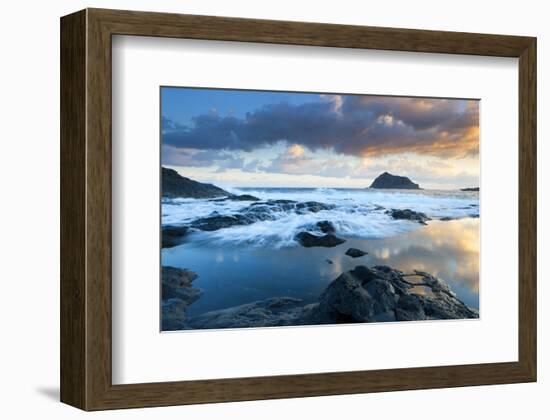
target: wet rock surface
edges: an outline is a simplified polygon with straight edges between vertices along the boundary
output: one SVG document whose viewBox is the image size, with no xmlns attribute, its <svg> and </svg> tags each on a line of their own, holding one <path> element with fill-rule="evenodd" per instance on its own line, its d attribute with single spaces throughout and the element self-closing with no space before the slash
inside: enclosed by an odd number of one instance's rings
<svg viewBox="0 0 550 420">
<path fill-rule="evenodd" d="M 186 236 L 189 232 L 190 228 L 186 226 L 167 226 L 162 229 L 162 248 L 170 248 L 179 245 L 184 242 Z"/>
<path fill-rule="evenodd" d="M 301 232 L 296 235 L 295 239 L 303 246 L 307 248 L 312 247 L 334 247 L 339 245 L 345 242 L 345 239 L 340 238 L 335 235 L 330 233 L 320 236 L 307 232 Z"/>
<path fill-rule="evenodd" d="M 359 266 L 354 269 L 341 275 L 329 285 L 320 298 L 319 305 L 308 314 L 309 320 L 316 323 L 378 322 L 435 319 L 454 319 L 477 318 L 479 314 L 460 301 L 445 282 L 427 273 L 417 271 L 409 274 L 388 267 L 380 266 L 369 268 L 365 266 Z M 415 293 L 411 290 L 420 286 L 430 289 L 431 295 Z M 411 276 L 415 276 L 421 280 L 415 283 L 406 279 Z"/>
<path fill-rule="evenodd" d="M 333 224 L 329 221 L 324 220 L 316 223 L 316 227 L 320 229 L 322 233 L 334 233 L 337 231 L 336 230 Z"/>
<path fill-rule="evenodd" d="M 235 214 L 233 215 L 215 215 L 203 218 L 197 219 L 189 225 L 194 228 L 205 231 L 213 231 L 234 226 L 241 225 L 248 225 L 253 223 L 256 221 L 254 219 L 242 214 Z"/>
<path fill-rule="evenodd" d="M 426 214 L 408 209 L 389 209 L 386 213 L 395 219 L 402 220 L 408 220 L 420 223 L 425 225 L 427 221 L 431 220 Z"/>
<path fill-rule="evenodd" d="M 250 225 L 258 221 L 277 220 L 279 212 L 293 212 L 297 214 L 317 213 L 323 210 L 329 210 L 335 207 L 332 205 L 313 201 L 303 202 L 298 202 L 290 200 L 269 200 L 267 201 L 257 201 L 245 207 L 238 212 L 228 215 L 221 215 L 214 212 L 209 216 L 196 219 L 190 222 L 186 225 L 178 228 L 172 227 L 165 227 L 163 230 L 163 247 L 164 245 L 164 230 L 166 230 L 166 247 L 175 246 L 171 243 L 182 243 L 177 239 L 171 238 L 171 236 L 176 236 L 176 232 L 191 228 L 196 230 L 209 231 L 214 231 L 235 226 L 241 226 Z M 324 232 L 335 232 L 334 226 L 329 221 L 324 221 L 317 224 L 317 228 Z M 243 199 L 241 195 L 220 199 L 223 200 L 232 200 L 237 197 L 237 201 L 252 201 L 253 196 L 248 196 Z M 186 235 L 182 234 L 181 238 Z"/>
<path fill-rule="evenodd" d="M 360 250 L 356 248 L 350 248 L 346 251 L 345 255 L 349 256 L 353 258 L 358 258 L 368 254 L 367 252 Z"/>
</svg>

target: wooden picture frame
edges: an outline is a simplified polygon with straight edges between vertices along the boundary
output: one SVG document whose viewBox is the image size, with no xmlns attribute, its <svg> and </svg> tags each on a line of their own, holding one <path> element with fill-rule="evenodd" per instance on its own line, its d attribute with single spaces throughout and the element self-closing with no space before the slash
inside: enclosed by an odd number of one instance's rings
<svg viewBox="0 0 550 420">
<path fill-rule="evenodd" d="M 84 410 L 92 410 L 343 394 L 528 382 L 536 381 L 536 38 L 528 37 L 291 22 L 110 10 L 86 9 L 61 18 L 61 401 Z M 519 360 L 515 362 L 258 377 L 117 385 L 112 385 L 111 324 L 111 163 L 111 39 L 116 34 L 128 35 L 385 50 L 508 57 L 519 58 L 519 251 Z"/>
</svg>

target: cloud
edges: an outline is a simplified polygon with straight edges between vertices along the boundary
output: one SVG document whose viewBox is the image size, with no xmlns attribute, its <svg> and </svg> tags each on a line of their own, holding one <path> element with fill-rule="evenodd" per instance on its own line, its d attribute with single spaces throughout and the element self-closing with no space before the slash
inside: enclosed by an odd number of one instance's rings
<svg viewBox="0 0 550 420">
<path fill-rule="evenodd" d="M 283 152 L 273 159 L 266 165 L 257 165 L 257 170 L 262 172 L 275 173 L 280 173 L 292 175 L 314 175 L 326 177 L 344 177 L 349 175 L 353 171 L 357 164 L 358 160 L 347 158 L 339 158 L 331 154 L 323 156 L 316 156 L 306 150 L 303 146 L 296 144 L 292 144 L 286 148 Z"/>
<path fill-rule="evenodd" d="M 179 148 L 188 148 L 204 150 L 233 150 L 250 151 L 282 141 L 312 150 L 331 150 L 338 154 L 357 156 L 378 156 L 406 152 L 452 158 L 478 155 L 479 144 L 478 101 L 348 95 L 323 96 L 317 101 L 298 104 L 281 103 L 267 104 L 239 118 L 232 115 L 223 116 L 216 112 L 195 116 L 190 125 L 181 125 L 165 118 L 162 119 L 163 145 Z"/>
<path fill-rule="evenodd" d="M 194 167 L 209 167 L 216 166 L 218 172 L 222 172 L 228 169 L 244 167 L 244 159 L 224 150 L 220 151 L 216 150 L 201 150 L 186 148 L 179 148 L 172 146 L 163 146 L 161 159 L 163 165 L 173 166 Z"/>
</svg>

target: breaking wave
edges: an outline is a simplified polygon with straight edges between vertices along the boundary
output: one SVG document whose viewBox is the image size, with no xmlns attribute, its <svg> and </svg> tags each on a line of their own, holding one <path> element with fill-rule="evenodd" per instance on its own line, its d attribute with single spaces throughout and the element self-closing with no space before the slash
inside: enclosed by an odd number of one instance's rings
<svg viewBox="0 0 550 420">
<path fill-rule="evenodd" d="M 455 191 L 429 191 L 425 190 L 406 192 L 320 188 L 316 189 L 302 188 L 257 188 L 255 189 L 233 189 L 231 193 L 252 195 L 262 200 L 254 203 L 241 201 L 210 199 L 180 199 L 162 200 L 162 226 L 185 225 L 202 218 L 217 216 L 229 216 L 242 215 L 247 217 L 261 215 L 248 224 L 228 227 L 212 231 L 196 231 L 192 233 L 193 241 L 210 242 L 227 245 L 245 244 L 266 247 L 280 248 L 296 245 L 295 235 L 304 230 L 321 234 L 316 222 L 329 221 L 335 227 L 337 236 L 345 238 L 377 239 L 391 236 L 421 228 L 420 224 L 406 220 L 395 220 L 385 212 L 389 209 L 409 209 L 424 213 L 432 219 L 475 217 L 479 216 L 479 193 Z M 298 206 L 309 202 L 323 203 L 326 207 L 316 212 L 300 211 Z M 296 204 L 281 206 L 272 204 L 278 200 L 291 200 Z M 250 211 L 260 209 L 261 213 Z"/>
</svg>

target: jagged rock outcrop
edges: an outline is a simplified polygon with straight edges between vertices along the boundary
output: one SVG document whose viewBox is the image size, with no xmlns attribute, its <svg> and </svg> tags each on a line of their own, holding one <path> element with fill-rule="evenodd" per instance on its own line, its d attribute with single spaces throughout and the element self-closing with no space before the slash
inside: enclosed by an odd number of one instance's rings
<svg viewBox="0 0 550 420">
<path fill-rule="evenodd" d="M 419 185 L 411 181 L 408 177 L 393 175 L 387 172 L 384 172 L 375 179 L 370 186 L 370 188 L 387 189 L 420 189 Z"/>
</svg>

